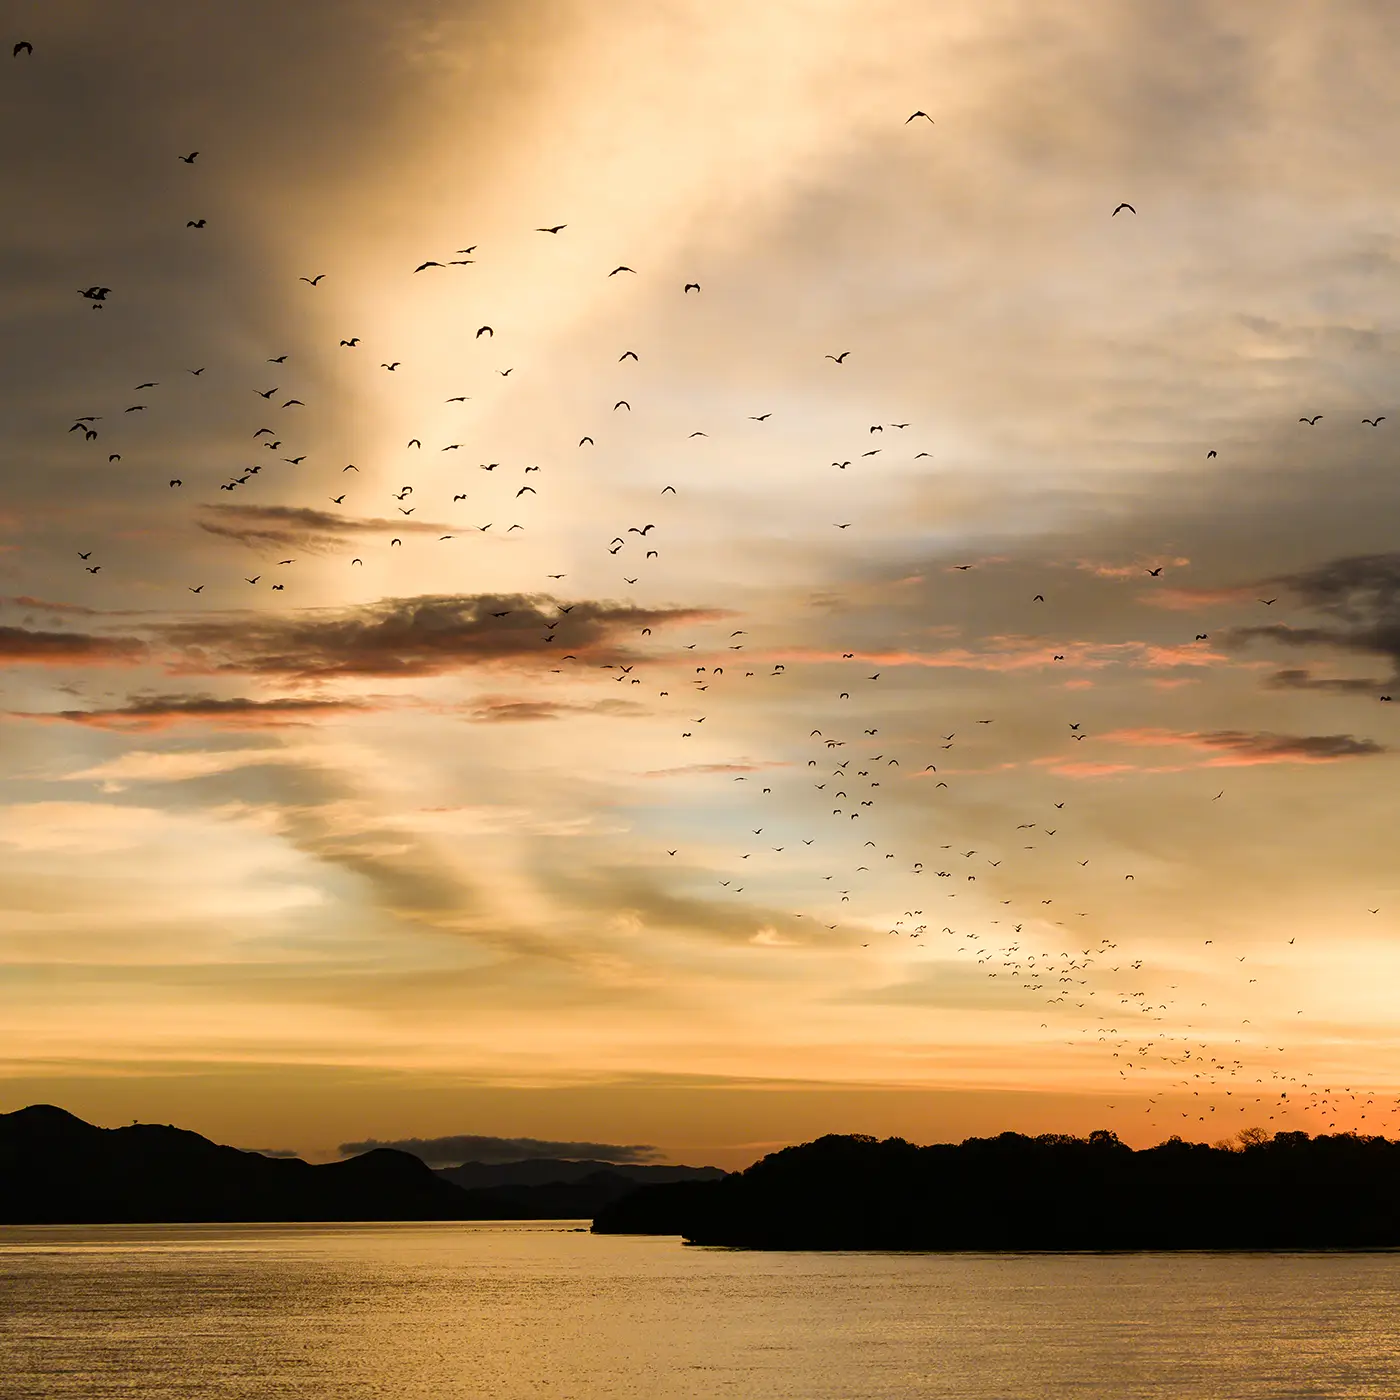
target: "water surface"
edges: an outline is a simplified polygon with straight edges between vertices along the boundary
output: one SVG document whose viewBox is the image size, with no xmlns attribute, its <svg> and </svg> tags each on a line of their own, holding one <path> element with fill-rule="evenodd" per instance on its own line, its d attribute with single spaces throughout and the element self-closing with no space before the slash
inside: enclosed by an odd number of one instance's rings
<svg viewBox="0 0 1400 1400">
<path fill-rule="evenodd" d="M 752 1253 L 684 1247 L 672 1238 L 590 1236 L 568 1222 L 406 1225 L 0 1228 L 0 1398 L 14 1400 L 114 1397 L 168 1400 L 338 1400 L 550 1397 L 554 1400 L 693 1397 L 947 1397 L 951 1400 L 1135 1400 L 1139 1397 L 1400 1397 L 1400 1255 L 1382 1254 L 1036 1256 Z"/>
</svg>

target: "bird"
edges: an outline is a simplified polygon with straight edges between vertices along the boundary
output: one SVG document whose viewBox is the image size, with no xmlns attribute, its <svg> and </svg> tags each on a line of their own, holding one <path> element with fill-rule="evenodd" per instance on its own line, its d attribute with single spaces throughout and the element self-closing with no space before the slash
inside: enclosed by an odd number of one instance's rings
<svg viewBox="0 0 1400 1400">
<path fill-rule="evenodd" d="M 635 275 L 635 270 L 625 265 L 619 265 L 612 270 L 608 275 L 610 277 L 625 272 Z"/>
<path fill-rule="evenodd" d="M 1381 422 L 1386 421 L 1384 414 L 1374 419 L 1366 418 L 1362 420 L 1363 423 L 1371 426 L 1378 426 Z"/>
<path fill-rule="evenodd" d="M 399 360 L 392 363 L 384 363 L 382 361 L 380 366 L 391 372 L 396 371 L 401 363 Z"/>
<path fill-rule="evenodd" d="M 342 339 L 339 343 L 341 347 L 353 348 L 359 345 L 361 339 L 357 336 L 349 339 Z"/>
<path fill-rule="evenodd" d="M 1135 208 L 1130 204 L 1126 202 L 1121 202 L 1113 211 L 1112 217 L 1116 217 L 1116 215 L 1124 210 L 1136 214 Z"/>
<path fill-rule="evenodd" d="M 1216 450 L 1212 449 L 1207 452 L 1207 459 L 1217 458 L 1217 454 Z"/>
<path fill-rule="evenodd" d="M 1156 567 L 1147 569 L 1145 572 L 1151 576 L 1156 577 L 1161 575 L 1164 566 L 1158 566 Z"/>
<path fill-rule="evenodd" d="M 261 575 L 250 578 L 245 578 L 245 582 L 255 586 L 260 579 Z"/>
<path fill-rule="evenodd" d="M 288 357 L 287 353 L 277 357 L 269 358 L 267 362 L 269 363 L 280 364 L 285 363 Z"/>
<path fill-rule="evenodd" d="M 425 261 L 414 269 L 414 273 L 418 273 L 430 267 L 441 267 L 445 265 L 440 262 L 434 261 Z"/>
<path fill-rule="evenodd" d="M 488 325 L 482 325 L 476 332 L 474 338 L 479 339 L 484 335 L 494 338 L 494 331 L 492 327 Z"/>
<path fill-rule="evenodd" d="M 566 223 L 554 226 L 537 228 L 535 231 L 553 234 L 557 234 L 567 227 Z"/>
<path fill-rule="evenodd" d="M 188 587 L 188 591 L 197 594 L 201 593 L 206 585 L 201 585 L 197 587 Z"/>
<path fill-rule="evenodd" d="M 258 396 L 266 400 L 270 398 L 277 391 L 277 387 L 275 386 L 265 391 L 254 391 Z"/>
<path fill-rule="evenodd" d="M 638 357 L 635 352 L 628 350 L 623 353 L 619 358 L 618 362 L 620 363 L 624 360 L 630 358 L 635 362 L 639 362 Z"/>
<path fill-rule="evenodd" d="M 767 412 L 760 415 L 749 415 L 750 421 L 764 422 L 771 416 L 771 412 Z"/>
<path fill-rule="evenodd" d="M 1266 606 L 1270 606 L 1277 601 L 1277 597 L 1273 598 L 1267 599 L 1258 599 L 1259 602 Z"/>
<path fill-rule="evenodd" d="M 842 364 L 849 354 L 849 351 L 843 351 L 838 355 L 826 354 L 825 358 L 832 360 L 839 365 Z"/>
<path fill-rule="evenodd" d="M 917 110 L 907 118 L 904 124 L 910 124 L 915 120 L 921 118 L 930 122 L 930 124 L 934 124 L 934 120 L 923 110 Z"/>
<path fill-rule="evenodd" d="M 206 219 L 200 218 L 201 219 L 187 221 L 186 228 L 203 229 L 206 225 Z"/>
<path fill-rule="evenodd" d="M 306 282 L 314 287 L 318 285 L 321 280 L 327 275 L 325 274 L 317 274 L 314 278 L 302 276 L 299 280 Z"/>
<path fill-rule="evenodd" d="M 684 286 L 683 290 L 686 294 L 692 291 L 698 292 L 702 291 L 699 282 L 687 282 Z"/>
<path fill-rule="evenodd" d="M 13 47 L 12 52 L 12 57 L 18 57 L 22 53 L 32 55 L 33 51 L 33 45 L 28 41 L 18 41 Z"/>
<path fill-rule="evenodd" d="M 180 155 L 176 158 L 187 164 L 193 164 L 200 153 L 197 149 L 186 155 Z"/>
<path fill-rule="evenodd" d="M 1312 426 L 1324 416 L 1323 414 L 1317 414 L 1310 418 L 1306 417 L 1300 417 L 1299 422 Z"/>
</svg>

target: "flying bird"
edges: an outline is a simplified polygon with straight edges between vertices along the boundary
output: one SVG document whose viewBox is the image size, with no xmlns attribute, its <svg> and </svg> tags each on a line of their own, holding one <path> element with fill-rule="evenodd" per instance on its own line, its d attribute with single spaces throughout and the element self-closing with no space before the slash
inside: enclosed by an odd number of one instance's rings
<svg viewBox="0 0 1400 1400">
<path fill-rule="evenodd" d="M 303 276 L 298 279 L 306 282 L 314 287 L 317 286 L 326 274 L 319 274 L 312 278 Z"/>
<path fill-rule="evenodd" d="M 1378 426 L 1381 422 L 1386 421 L 1384 414 L 1374 419 L 1367 418 L 1362 420 L 1363 423 L 1371 426 Z"/>
<path fill-rule="evenodd" d="M 488 325 L 483 325 L 475 332 L 475 338 L 478 339 L 485 335 L 494 338 L 494 331 L 492 327 Z"/>
<path fill-rule="evenodd" d="M 186 228 L 203 229 L 206 225 L 206 219 L 200 218 L 201 219 L 187 221 Z"/>
<path fill-rule="evenodd" d="M 1136 214 L 1135 208 L 1130 203 L 1122 202 L 1113 211 L 1112 217 L 1116 217 L 1116 215 L 1124 210 Z"/>
<path fill-rule="evenodd" d="M 845 351 L 838 355 L 826 354 L 825 358 L 832 360 L 839 365 L 842 364 L 849 354 L 849 351 Z"/>
<path fill-rule="evenodd" d="M 1324 415 L 1318 414 L 1310 418 L 1306 417 L 1300 417 L 1299 422 L 1307 424 L 1311 426 L 1316 424 Z"/>
<path fill-rule="evenodd" d="M 346 347 L 353 348 L 359 345 L 361 339 L 357 336 L 349 339 L 342 339 L 339 343 L 341 347 Z"/>
<path fill-rule="evenodd" d="M 18 57 L 22 53 L 32 55 L 33 51 L 33 45 L 28 41 L 19 41 L 13 46 L 12 53 L 12 57 Z"/>
<path fill-rule="evenodd" d="M 934 120 L 923 110 L 917 110 L 907 118 L 904 124 L 911 124 L 914 120 L 922 118 L 930 122 L 930 124 L 934 124 Z"/>
<path fill-rule="evenodd" d="M 699 283 L 689 282 L 684 285 L 683 291 L 686 293 L 693 291 L 698 292 L 702 291 Z"/>
<path fill-rule="evenodd" d="M 391 364 L 382 362 L 380 366 L 391 372 L 395 371 L 401 363 L 399 360 Z"/>
<path fill-rule="evenodd" d="M 543 232 L 553 234 L 557 234 L 568 226 L 565 224 L 555 225 L 557 226 L 537 228 L 535 231 Z"/>
<path fill-rule="evenodd" d="M 635 275 L 635 270 L 622 264 L 612 270 L 608 275 L 610 277 L 623 272 L 630 273 Z"/>
<path fill-rule="evenodd" d="M 426 261 L 414 268 L 414 272 L 418 273 L 430 267 L 441 267 L 445 265 L 436 261 Z"/>
<path fill-rule="evenodd" d="M 193 164 L 201 152 L 195 150 L 186 155 L 177 156 L 177 159 L 187 164 Z"/>
</svg>

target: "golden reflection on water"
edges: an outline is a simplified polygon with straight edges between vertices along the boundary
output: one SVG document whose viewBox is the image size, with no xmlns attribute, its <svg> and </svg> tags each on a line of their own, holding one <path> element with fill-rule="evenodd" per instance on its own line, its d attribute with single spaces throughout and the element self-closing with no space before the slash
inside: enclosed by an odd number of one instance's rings
<svg viewBox="0 0 1400 1400">
<path fill-rule="evenodd" d="M 1059 1400 L 1063 1397 L 1394 1397 L 1400 1393 L 1400 1256 L 1389 1254 L 1239 1255 L 1016 1255 L 766 1254 L 686 1248 L 673 1239 L 590 1236 L 572 1222 L 410 1225 L 0 1228 L 0 1396 L 5 1400 L 135 1396 L 157 1400 L 397 1397 L 600 1400 L 604 1397 L 929 1397 L 965 1400 Z"/>
</svg>

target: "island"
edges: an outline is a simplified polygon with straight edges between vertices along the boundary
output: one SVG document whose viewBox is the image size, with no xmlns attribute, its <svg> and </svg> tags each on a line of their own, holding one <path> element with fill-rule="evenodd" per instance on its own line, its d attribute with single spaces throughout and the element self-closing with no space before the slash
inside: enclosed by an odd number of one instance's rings
<svg viewBox="0 0 1400 1400">
<path fill-rule="evenodd" d="M 1007 1134 L 920 1147 L 901 1139 L 836 1134 L 770 1154 L 745 1170 L 719 1180 L 646 1185 L 599 1211 L 592 1229 L 599 1234 L 677 1234 L 690 1244 L 773 1250 L 1041 1251 L 1358 1249 L 1400 1247 L 1400 1143 L 1382 1137 L 1246 1132 L 1229 1144 L 1208 1145 L 1173 1139 L 1136 1151 L 1107 1130 L 1083 1136 Z"/>
</svg>

